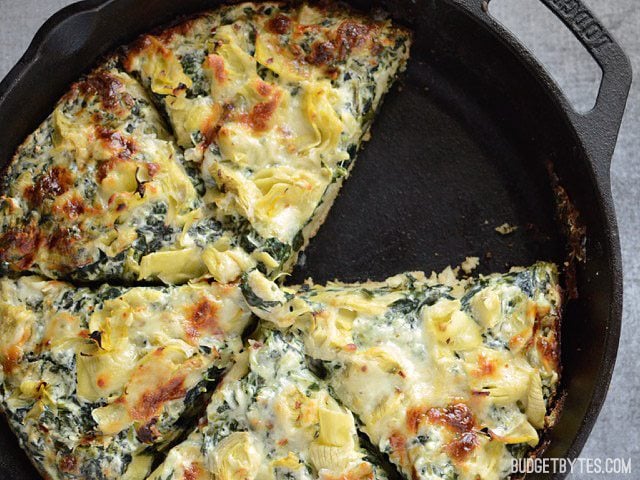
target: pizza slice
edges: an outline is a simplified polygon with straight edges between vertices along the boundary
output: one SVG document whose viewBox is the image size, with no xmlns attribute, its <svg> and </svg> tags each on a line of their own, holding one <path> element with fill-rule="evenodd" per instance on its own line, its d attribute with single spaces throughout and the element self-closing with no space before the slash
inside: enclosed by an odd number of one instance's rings
<svg viewBox="0 0 640 480">
<path fill-rule="evenodd" d="M 219 265 L 234 266 L 237 274 L 256 264 L 273 276 L 291 270 L 297 255 L 323 222 L 366 134 L 384 95 L 408 59 L 410 40 L 408 32 L 381 18 L 369 18 L 341 8 L 273 3 L 242 3 L 202 14 L 155 35 L 145 35 L 127 49 L 123 62 L 126 70 L 137 76 L 153 94 L 168 119 L 179 145 L 185 149 L 185 160 L 198 171 L 205 187 L 204 200 L 214 208 L 216 220 L 235 232 L 206 254 L 209 271 L 219 280 Z"/>
<path fill-rule="evenodd" d="M 289 334 L 263 328 L 255 340 L 251 340 L 245 354 L 225 377 L 215 393 L 208 407 L 206 420 L 187 440 L 170 451 L 165 461 L 149 478 L 157 480 L 225 480 L 274 478 L 304 480 L 360 480 L 387 479 L 385 472 L 369 458 L 367 453 L 359 444 L 353 415 L 333 399 L 325 383 L 319 379 L 307 368 L 301 342 Z"/>
<path fill-rule="evenodd" d="M 117 70 L 110 61 L 73 85 L 40 127 L 19 148 L 4 177 L 0 205 L 0 267 L 3 272 L 35 272 L 51 278 L 65 278 L 77 280 L 136 279 L 149 268 L 145 255 L 167 249 L 175 249 L 200 215 L 201 199 L 162 120 L 142 86 L 129 75 Z M 206 270 L 183 253 L 172 257 L 173 265 L 169 265 L 159 274 L 167 281 L 180 281 L 201 274 Z M 210 236 L 220 226 L 212 225 Z"/>
<path fill-rule="evenodd" d="M 201 407 L 221 372 L 242 348 L 242 335 L 252 317 L 237 285 L 197 284 L 174 287 L 142 287 L 132 288 L 105 286 L 92 290 L 36 277 L 23 277 L 18 280 L 0 279 L 0 359 L 1 365 L 0 404 L 23 447 L 39 470 L 50 479 L 130 479 L 144 478 L 158 452 L 187 433 L 202 411 Z"/>
<path fill-rule="evenodd" d="M 540 432 L 554 423 L 554 402 L 559 376 L 559 330 L 561 298 L 555 265 L 540 263 L 525 269 L 515 269 L 504 275 L 492 275 L 475 280 L 455 281 L 449 270 L 449 284 L 439 284 L 437 277 L 426 278 L 423 273 L 407 273 L 392 277 L 383 282 L 346 285 L 335 283 L 326 286 L 304 285 L 296 289 L 278 289 L 257 272 L 248 273 L 244 296 L 257 314 L 281 327 L 291 327 L 304 342 L 306 354 L 317 361 L 336 398 L 358 417 L 362 429 L 379 449 L 386 453 L 406 478 L 417 479 L 493 479 L 508 477 L 514 458 L 520 458 L 540 444 Z"/>
</svg>

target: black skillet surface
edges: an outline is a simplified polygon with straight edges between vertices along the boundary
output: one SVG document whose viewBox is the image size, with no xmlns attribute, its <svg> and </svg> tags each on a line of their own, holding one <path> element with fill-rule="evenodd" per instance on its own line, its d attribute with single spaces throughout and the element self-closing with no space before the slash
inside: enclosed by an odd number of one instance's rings
<svg viewBox="0 0 640 480">
<path fill-rule="evenodd" d="M 577 208 L 586 230 L 587 261 L 577 266 L 578 298 L 568 303 L 562 329 L 563 390 L 567 396 L 559 424 L 549 432 L 546 456 L 575 458 L 580 452 L 596 419 L 607 390 L 615 360 L 621 321 L 622 281 L 618 235 L 609 183 L 609 165 L 631 80 L 630 64 L 618 45 L 578 0 L 542 0 L 578 37 L 603 69 L 603 82 L 595 109 L 584 116 L 576 114 L 546 73 L 520 44 L 491 18 L 481 0 L 384 0 L 376 2 L 360 0 L 350 2 L 363 9 L 379 4 L 416 33 L 409 69 L 403 81 L 386 99 L 368 142 L 328 219 L 306 252 L 306 262 L 295 270 L 292 282 L 311 276 L 317 281 L 379 279 L 406 270 L 437 270 L 473 255 L 482 257 L 480 272 L 503 271 L 511 265 L 529 264 L 537 260 L 564 261 L 567 243 L 554 217 L 555 199 L 545 164 L 550 161 Z M 68 7 L 46 23 L 21 61 L 0 84 L 0 123 L 4 135 L 0 147 L 0 162 L 6 165 L 18 144 L 37 126 L 69 84 L 90 68 L 102 54 L 179 15 L 218 5 L 216 0 L 89 0 Z M 0 425 L 0 478 L 22 480 L 38 478 L 6 425 Z M 497 234 L 493 229 L 505 221 L 520 228 L 508 237 Z"/>
</svg>

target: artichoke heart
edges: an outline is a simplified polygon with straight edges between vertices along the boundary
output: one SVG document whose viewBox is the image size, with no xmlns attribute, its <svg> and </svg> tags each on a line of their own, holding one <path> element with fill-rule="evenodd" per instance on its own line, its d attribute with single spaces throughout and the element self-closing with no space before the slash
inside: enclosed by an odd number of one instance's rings
<svg viewBox="0 0 640 480">
<path fill-rule="evenodd" d="M 340 447 L 347 445 L 353 445 L 353 437 L 355 433 L 355 426 L 352 414 L 347 410 L 341 407 L 337 402 L 327 395 L 319 409 L 319 423 L 320 429 L 318 438 L 318 442 L 322 445 Z"/>
<path fill-rule="evenodd" d="M 144 74 L 152 78 L 151 89 L 154 93 L 165 95 L 171 95 L 180 85 L 184 85 L 188 88 L 192 87 L 193 82 L 184 72 L 179 60 L 170 50 L 166 49 L 159 40 L 151 36 L 147 36 L 147 40 L 150 44 L 147 55 L 148 59 L 140 58 L 147 61 L 139 61 L 139 66 Z"/>
<path fill-rule="evenodd" d="M 491 430 L 492 434 L 499 440 L 504 443 L 510 444 L 527 443 L 534 448 L 538 444 L 539 440 L 538 434 L 534 427 L 524 418 L 522 422 L 509 429 L 504 428 L 500 428 L 496 430 Z"/>
<path fill-rule="evenodd" d="M 256 476 L 261 465 L 263 455 L 256 447 L 257 443 L 249 432 L 234 432 L 219 443 L 212 458 L 211 470 L 214 474 L 215 480 L 253 480 Z"/>
<path fill-rule="evenodd" d="M 542 384 L 539 373 L 537 371 L 532 374 L 527 400 L 526 415 L 532 425 L 539 429 L 543 428 L 544 426 L 546 411 L 546 407 L 543 396 L 542 388 Z"/>
<path fill-rule="evenodd" d="M 471 302 L 473 312 L 476 317 L 485 328 L 492 328 L 501 320 L 501 303 L 499 295 L 492 288 L 486 288 L 475 294 Z"/>
<path fill-rule="evenodd" d="M 206 248 L 202 255 L 202 258 L 210 274 L 218 281 L 222 283 L 227 283 L 231 282 L 240 276 L 244 272 L 256 266 L 255 261 L 243 250 L 237 247 L 230 249 L 220 250 L 214 245 Z"/>
<path fill-rule="evenodd" d="M 349 464 L 353 462 L 361 459 L 361 456 L 351 448 L 347 446 L 329 446 L 314 442 L 309 449 L 309 457 L 312 464 L 318 471 L 326 469 L 331 471 L 340 472 L 346 470 Z"/>
<path fill-rule="evenodd" d="M 460 309 L 462 304 L 457 300 L 441 300 L 431 307 L 427 307 L 423 313 L 425 324 L 431 334 L 435 336 L 442 345 L 458 351 L 470 350 L 479 347 L 482 343 L 482 339 L 479 326 L 470 316 Z"/>
<path fill-rule="evenodd" d="M 172 251 L 174 250 L 170 250 L 151 253 L 143 257 L 140 264 L 139 280 L 157 277 L 167 283 L 183 283 L 191 278 L 202 276 L 207 271 L 206 266 L 201 256 L 201 250 L 196 247 Z"/>
<path fill-rule="evenodd" d="M 380 369 L 386 373 L 395 374 L 402 370 L 400 363 L 394 358 L 390 352 L 381 347 L 373 347 L 364 351 L 362 354 L 365 358 L 372 360 L 378 365 Z"/>
</svg>

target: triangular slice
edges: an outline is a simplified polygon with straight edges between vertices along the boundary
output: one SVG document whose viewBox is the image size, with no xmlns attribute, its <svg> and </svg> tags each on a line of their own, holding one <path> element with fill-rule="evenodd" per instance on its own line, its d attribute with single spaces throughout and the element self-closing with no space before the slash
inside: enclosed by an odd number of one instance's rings
<svg viewBox="0 0 640 480">
<path fill-rule="evenodd" d="M 32 271 L 53 278 L 68 278 L 80 280 L 135 279 L 139 277 L 142 258 L 149 253 L 175 247 L 197 216 L 201 201 L 179 158 L 181 154 L 174 146 L 161 118 L 143 88 L 132 77 L 115 69 L 112 61 L 99 68 L 71 87 L 52 113 L 18 150 L 4 178 L 0 206 L 0 261 L 2 271 Z M 167 267 L 165 274 L 166 281 L 180 281 L 204 273 L 199 257 L 173 256 L 173 270 Z"/>
<path fill-rule="evenodd" d="M 554 422 L 553 402 L 559 375 L 559 325 L 561 298 L 555 265 L 540 263 L 525 269 L 515 269 L 510 273 L 443 285 L 418 273 L 407 273 L 390 278 L 384 282 L 346 285 L 337 283 L 324 286 L 305 285 L 297 289 L 280 291 L 257 272 L 249 273 L 245 296 L 259 315 L 283 327 L 291 326 L 304 341 L 306 354 L 323 363 L 327 381 L 338 399 L 359 418 L 363 432 L 395 463 L 407 479 L 455 478 L 466 479 L 494 479 L 508 477 L 514 458 L 519 458 L 539 444 L 539 432 Z"/>
<path fill-rule="evenodd" d="M 154 480 L 224 480 L 255 479 L 338 480 L 342 479 L 357 480 L 387 479 L 385 472 L 370 459 L 359 444 L 353 415 L 332 398 L 325 383 L 312 374 L 306 365 L 302 344 L 290 335 L 264 329 L 249 344 L 248 351 L 225 377 L 213 396 L 208 408 L 206 420 L 187 440 L 170 451 L 165 462 L 149 477 Z"/>
<path fill-rule="evenodd" d="M 0 280 L 0 358 L 2 369 L 0 404 L 24 448 L 40 471 L 50 479 L 141 479 L 147 474 L 155 454 L 191 428 L 208 389 L 242 348 L 242 334 L 252 317 L 236 285 L 200 284 L 176 287 L 145 287 L 131 288 L 104 286 L 96 290 L 77 288 L 61 282 L 43 280 L 39 277 L 24 277 L 19 280 Z"/>
<path fill-rule="evenodd" d="M 205 259 L 211 273 L 219 279 L 219 270 L 240 263 L 240 270 L 245 270 L 247 262 L 260 263 L 262 269 L 273 274 L 290 271 L 297 255 L 320 226 L 353 162 L 383 96 L 408 59 L 410 38 L 406 30 L 392 26 L 389 20 L 369 18 L 341 8 L 269 3 L 245 3 L 205 13 L 158 34 L 144 36 L 128 49 L 123 65 L 152 91 L 168 118 L 180 146 L 186 149 L 185 158 L 197 167 L 205 186 L 205 202 L 214 208 L 215 218 L 236 234 L 207 253 Z"/>
</svg>

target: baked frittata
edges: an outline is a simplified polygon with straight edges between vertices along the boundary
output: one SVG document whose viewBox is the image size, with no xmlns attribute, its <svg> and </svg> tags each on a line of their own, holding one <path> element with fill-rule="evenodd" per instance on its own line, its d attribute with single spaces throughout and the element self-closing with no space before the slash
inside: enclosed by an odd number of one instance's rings
<svg viewBox="0 0 640 480">
<path fill-rule="evenodd" d="M 72 86 L 53 112 L 19 149 L 3 179 L 3 194 L 0 198 L 0 268 L 6 272 L 32 271 L 53 278 L 67 278 L 79 280 L 136 279 L 144 255 L 171 247 L 180 240 L 202 201 L 180 160 L 182 154 L 172 140 L 148 95 L 138 82 L 112 65 L 105 65 Z M 181 280 L 180 272 L 171 272 L 167 280 Z"/>
<path fill-rule="evenodd" d="M 186 441 L 172 450 L 165 461 L 151 476 L 151 480 L 247 480 L 251 479 L 330 480 L 358 480 L 387 479 L 385 472 L 373 463 L 367 452 L 360 447 L 353 415 L 332 397 L 326 383 L 315 376 L 307 367 L 302 343 L 292 335 L 264 328 L 255 339 L 249 341 L 246 354 L 241 357 L 214 394 L 208 408 L 206 420 Z"/>
<path fill-rule="evenodd" d="M 555 265 L 541 263 L 528 268 L 449 285 L 438 284 L 436 278 L 427 279 L 422 273 L 408 273 L 389 278 L 385 282 L 345 285 L 336 283 L 325 286 L 304 285 L 296 289 L 279 289 L 258 272 L 249 273 L 244 294 L 256 314 L 280 327 L 290 327 L 305 345 L 305 351 L 317 364 L 337 399 L 356 415 L 362 429 L 408 479 L 499 479 L 509 476 L 513 458 L 519 458 L 539 444 L 539 432 L 554 422 L 553 403 L 559 376 L 559 325 L 561 298 Z"/>
<path fill-rule="evenodd" d="M 229 281 L 258 262 L 262 269 L 275 275 L 291 270 L 296 257 L 322 223 L 352 163 L 383 96 L 408 59 L 410 40 L 408 32 L 383 19 L 371 19 L 342 8 L 274 3 L 243 3 L 203 14 L 155 35 L 145 35 L 128 49 L 124 63 L 126 70 L 137 76 L 154 95 L 173 128 L 178 144 L 185 149 L 185 158 L 199 173 L 204 186 L 204 200 L 216 220 L 233 231 L 205 250 L 203 259 L 210 273 L 218 280 Z M 152 267 L 145 274 L 155 274 Z"/>
<path fill-rule="evenodd" d="M 204 410 L 207 390 L 242 349 L 242 333 L 248 325 L 251 315 L 237 285 L 198 284 L 175 287 L 141 287 L 131 288 L 104 286 L 95 290 L 30 276 L 15 280 L 0 280 L 0 360 L 1 364 L 0 403 L 22 445 L 41 472 L 51 479 L 144 479 L 158 452 L 190 430 Z"/>
<path fill-rule="evenodd" d="M 71 87 L 52 112 L 18 150 L 2 181 L 0 195 L 0 407 L 34 464 L 47 479 L 106 480 L 385 480 L 400 477 L 413 480 L 487 480 L 508 478 L 513 461 L 541 447 L 541 433 L 555 423 L 559 367 L 561 296 L 556 267 L 546 262 L 500 274 L 457 280 L 450 270 L 442 274 L 404 273 L 379 282 L 282 287 L 274 282 L 292 270 L 298 255 L 321 225 L 351 168 L 384 96 L 408 60 L 411 35 L 379 14 L 367 17 L 340 5 L 264 2 L 229 5 L 175 22 L 171 27 L 143 36 L 111 56 Z"/>
<path fill-rule="evenodd" d="M 203 14 L 155 35 L 144 36 L 120 56 L 116 55 L 72 87 L 41 126 L 21 145 L 5 176 L 0 201 L 0 272 L 34 272 L 51 278 L 90 281 L 162 281 L 173 284 L 208 275 L 225 284 L 238 278 L 242 272 L 258 266 L 273 277 L 292 269 L 296 256 L 323 222 L 384 95 L 408 58 L 410 34 L 384 20 L 373 20 L 342 9 L 247 3 Z M 171 124 L 168 130 L 152 101 L 156 101 Z"/>
</svg>

